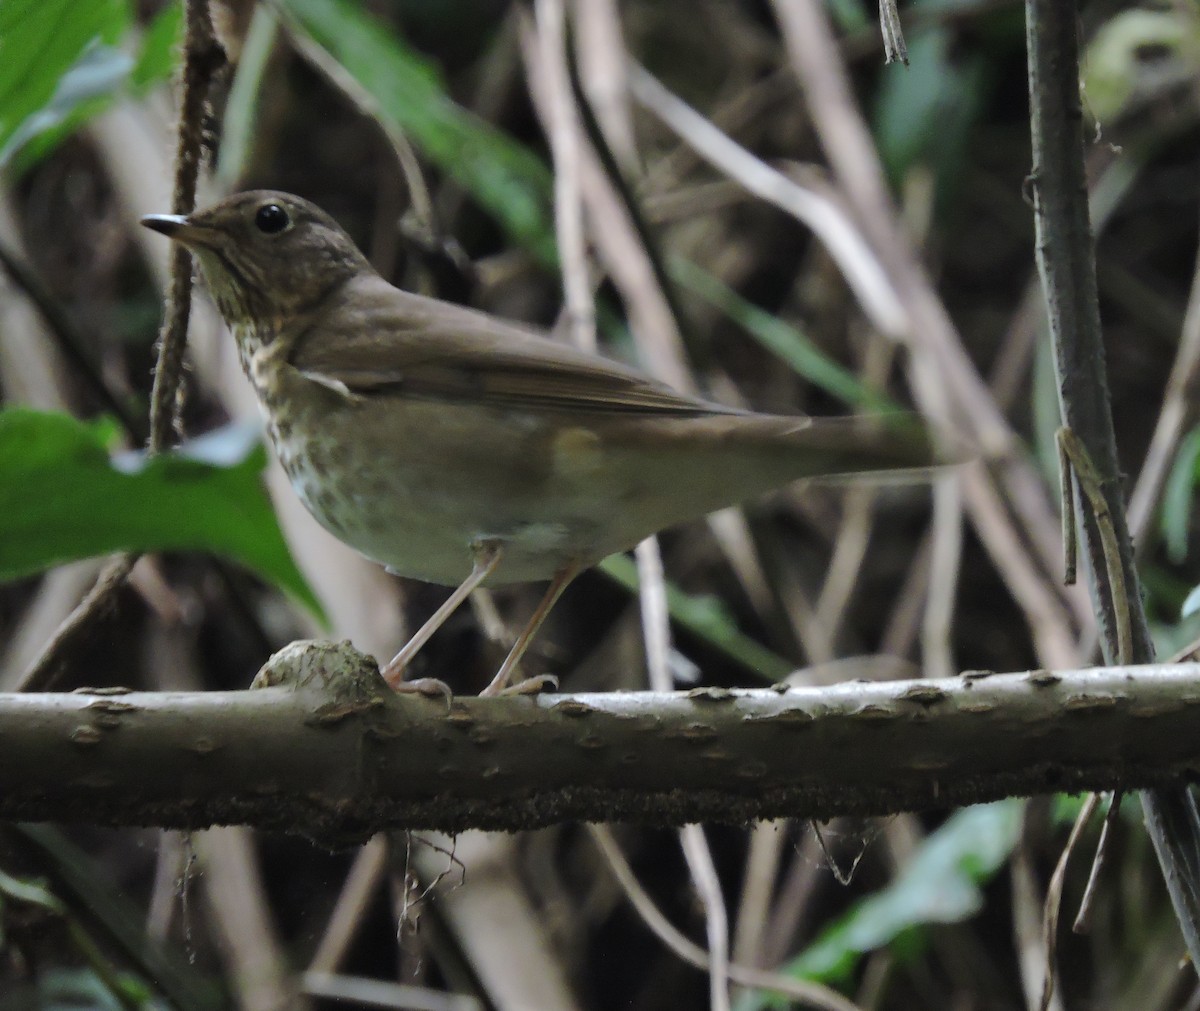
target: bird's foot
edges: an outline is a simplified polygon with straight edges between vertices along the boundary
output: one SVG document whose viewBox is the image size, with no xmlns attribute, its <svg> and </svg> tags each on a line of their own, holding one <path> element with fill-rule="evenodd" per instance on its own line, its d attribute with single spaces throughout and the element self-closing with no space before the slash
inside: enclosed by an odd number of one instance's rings
<svg viewBox="0 0 1200 1011">
<path fill-rule="evenodd" d="M 405 665 L 397 665 L 393 662 L 382 668 L 381 674 L 387 684 L 397 693 L 418 694 L 427 698 L 443 697 L 449 707 L 453 696 L 451 688 L 442 680 L 430 677 L 419 678 L 408 681 L 404 680 Z"/>
<path fill-rule="evenodd" d="M 429 698 L 442 697 L 449 703 L 453 697 L 453 693 L 450 687 L 442 680 L 430 677 L 426 677 L 407 681 L 402 681 L 391 686 L 395 691 L 403 693 L 415 693 Z"/>
<path fill-rule="evenodd" d="M 541 675 L 525 679 L 513 685 L 504 688 L 496 689 L 491 685 L 479 694 L 491 697 L 536 695 L 545 692 L 557 691 L 559 687 L 559 681 L 557 677 L 552 675 Z"/>
</svg>

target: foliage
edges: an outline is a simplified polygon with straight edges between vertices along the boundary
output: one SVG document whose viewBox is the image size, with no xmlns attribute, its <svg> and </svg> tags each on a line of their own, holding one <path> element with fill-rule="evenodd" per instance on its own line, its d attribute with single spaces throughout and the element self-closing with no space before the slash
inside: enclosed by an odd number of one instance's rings
<svg viewBox="0 0 1200 1011">
<path fill-rule="evenodd" d="M 58 563 L 118 551 L 209 550 L 236 558 L 288 591 L 319 615 L 321 607 L 293 562 L 259 478 L 267 457 L 256 436 L 251 442 L 244 431 L 230 429 L 198 439 L 167 454 L 151 457 L 135 453 L 109 455 L 115 431 L 107 423 L 88 425 L 64 415 L 13 409 L 0 412 L 0 580 L 24 576 Z"/>
<path fill-rule="evenodd" d="M 0 9 L 0 169 L 15 158 L 25 168 L 107 105 L 115 93 L 128 82 L 141 91 L 168 77 L 173 66 L 172 55 L 179 33 L 179 8 L 166 8 L 146 32 L 136 59 L 125 51 L 135 45 L 130 36 L 133 24 L 129 0 L 100 0 L 90 3 L 68 0 L 8 0 Z"/>
</svg>

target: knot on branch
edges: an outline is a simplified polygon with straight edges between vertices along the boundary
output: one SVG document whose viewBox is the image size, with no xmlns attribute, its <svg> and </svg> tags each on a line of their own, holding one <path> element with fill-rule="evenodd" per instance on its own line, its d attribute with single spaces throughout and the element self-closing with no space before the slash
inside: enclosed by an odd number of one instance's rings
<svg viewBox="0 0 1200 1011">
<path fill-rule="evenodd" d="M 374 658 L 355 649 L 349 641 L 297 640 L 280 649 L 270 657 L 256 675 L 250 687 L 256 689 L 278 686 L 290 687 L 296 691 L 312 690 L 337 702 L 373 702 L 392 694 L 380 675 L 378 664 Z"/>
</svg>

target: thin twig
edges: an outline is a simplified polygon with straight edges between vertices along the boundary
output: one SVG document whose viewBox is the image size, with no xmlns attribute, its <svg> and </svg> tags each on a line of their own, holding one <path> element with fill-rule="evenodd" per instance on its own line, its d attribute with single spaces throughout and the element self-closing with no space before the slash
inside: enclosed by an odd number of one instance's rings
<svg viewBox="0 0 1200 1011">
<path fill-rule="evenodd" d="M 690 824 L 679 830 L 681 845 L 692 878 L 704 910 L 709 951 L 710 1007 L 713 1011 L 728 1011 L 730 1006 L 729 991 L 729 933 L 727 912 L 715 864 L 702 825 Z"/>
<path fill-rule="evenodd" d="M 1031 1009 L 1039 1006 L 1048 970 L 1045 959 L 1045 947 L 1042 928 L 1045 906 L 1035 865 L 1034 848 L 1051 802 L 1049 798 L 1034 798 L 1024 805 L 1020 838 L 1009 861 L 1013 934 L 1018 962 L 1021 987 L 1024 997 L 1024 1006 Z M 1062 1011 L 1060 999 L 1054 999 L 1050 1011 Z"/>
<path fill-rule="evenodd" d="M 897 6 L 897 0 L 879 0 L 879 15 L 886 63 L 900 62 L 907 66 L 909 59 Z"/>
<path fill-rule="evenodd" d="M 30 265 L 4 246 L 0 244 L 0 263 L 16 285 L 37 308 L 66 358 L 70 361 L 88 389 L 102 405 L 104 410 L 112 414 L 138 443 L 145 438 L 145 423 L 136 417 L 106 383 L 100 370 L 87 350 L 90 342 L 79 331 L 47 290 Z"/>
<path fill-rule="evenodd" d="M 1071 858 L 1083 832 L 1099 804 L 1099 795 L 1094 793 L 1089 795 L 1075 821 L 1067 843 L 1059 858 L 1047 889 L 1043 920 L 1046 973 L 1043 985 L 1040 1006 L 1041 1011 L 1047 1011 L 1053 994 L 1055 981 L 1058 919 L 1066 873 Z"/>
<path fill-rule="evenodd" d="M 657 377 L 683 391 L 695 391 L 696 385 L 688 365 L 685 347 L 694 344 L 687 332 L 688 320 L 653 233 L 585 94 L 573 46 L 568 48 L 568 73 L 581 129 L 588 142 L 583 163 L 587 185 L 585 191 L 597 246 L 628 307 L 630 319 L 649 367 Z"/>
<path fill-rule="evenodd" d="M 205 113 L 214 76 L 226 64 L 225 54 L 213 31 L 208 4 L 202 0 L 188 0 L 185 9 L 184 65 L 175 157 L 175 178 L 171 213 L 185 215 L 194 211 L 197 182 L 205 148 Z M 171 441 L 178 413 L 177 397 L 180 386 L 192 288 L 192 256 L 181 243 L 173 243 L 171 252 L 170 281 L 151 396 L 149 449 L 161 453 Z"/>
<path fill-rule="evenodd" d="M 1094 896 L 1106 862 L 1114 826 L 1118 820 L 1123 793 L 1119 790 L 1112 793 L 1108 810 L 1101 832 L 1092 866 L 1076 918 L 1072 928 L 1074 933 L 1083 934 L 1090 931 Z"/>
<path fill-rule="evenodd" d="M 1060 505 L 1064 551 L 1064 584 L 1071 585 L 1076 582 L 1077 576 L 1078 542 L 1075 523 L 1075 513 L 1074 476 L 1067 448 L 1067 443 L 1063 436 L 1065 429 L 1060 429 L 1056 437 L 1060 479 Z"/>
<path fill-rule="evenodd" d="M 1073 497 L 1068 490 L 1072 487 L 1071 474 L 1084 492 L 1102 549 L 1113 626 L 1115 631 L 1115 661 L 1122 664 L 1133 663 L 1134 650 L 1130 614 L 1131 604 L 1124 572 L 1114 517 L 1103 491 L 1100 475 L 1082 442 L 1069 428 L 1059 428 L 1056 436 L 1060 451 L 1071 464 L 1071 473 L 1062 475 L 1064 498 Z M 1071 555 L 1071 568 L 1074 569 L 1073 549 Z M 1075 539 L 1073 534 L 1069 543 L 1074 547 Z"/>
<path fill-rule="evenodd" d="M 951 643 L 955 600 L 961 569 L 963 538 L 963 506 L 962 485 L 953 474 L 934 477 L 932 489 L 933 511 L 931 534 L 930 576 L 927 601 L 922 623 L 921 635 L 924 670 L 929 677 L 950 677 L 954 672 L 954 655 Z"/>
<path fill-rule="evenodd" d="M 383 880 L 387 868 L 388 856 L 387 840 L 383 834 L 377 834 L 357 854 L 326 923 L 321 939 L 308 967 L 308 974 L 334 973 L 341 965 L 347 951 L 363 921 L 366 907 Z"/>
<path fill-rule="evenodd" d="M 679 838 L 688 868 L 705 913 L 709 951 L 710 1005 L 713 1011 L 727 1011 L 729 1004 L 729 981 L 728 918 L 714 862 L 701 826 L 692 823 L 679 830 Z M 673 685 L 669 669 L 670 629 L 661 557 L 656 538 L 650 537 L 639 543 L 636 549 L 640 585 L 643 631 L 651 690 L 668 692 Z"/>
<path fill-rule="evenodd" d="M 802 86 L 820 141 L 827 154 L 838 185 L 903 307 L 904 325 L 896 334 L 911 350 L 910 380 L 923 412 L 937 422 L 953 426 L 995 463 L 988 472 L 974 466 L 962 469 L 966 502 L 974 525 L 1013 596 L 1022 609 L 1044 663 L 1075 662 L 1073 616 L 1082 624 L 1092 619 L 1082 595 L 1064 593 L 1053 578 L 1062 548 L 1056 518 L 1050 507 L 1042 481 L 1020 449 L 1017 438 L 991 398 L 910 239 L 899 225 L 877 150 L 856 101 L 824 5 L 814 0 L 774 0 L 774 7 L 795 74 Z"/>
<path fill-rule="evenodd" d="M 769 918 L 774 901 L 777 896 L 776 885 L 784 844 L 788 837 L 786 820 L 756 822 L 749 830 L 749 843 L 744 868 L 742 889 L 735 921 L 732 959 L 750 964 L 764 965 L 762 955 Z"/>
<path fill-rule="evenodd" d="M 677 930 L 657 907 L 638 881 L 607 825 L 588 824 L 589 832 L 629 902 L 652 933 L 682 960 L 704 971 L 710 968 L 709 954 Z M 831 1011 L 857 1011 L 856 1005 L 836 992 L 820 984 L 730 962 L 728 969 L 730 981 L 740 985 L 775 991 L 792 1000 L 803 1002 L 811 1007 Z"/>
<path fill-rule="evenodd" d="M 545 109 L 545 124 L 554 165 L 555 224 L 561 261 L 566 310 L 573 343 L 587 350 L 596 350 L 595 310 L 589 273 L 583 210 L 581 137 L 567 69 L 566 42 L 566 18 L 563 0 L 535 0 L 536 45 Z"/>
<path fill-rule="evenodd" d="M 127 555 L 114 558 L 105 567 L 90 590 L 63 621 L 53 636 L 27 670 L 16 688 L 20 692 L 49 691 L 61 676 L 66 658 L 76 653 L 95 622 L 115 608 L 116 592 L 124 583 L 136 559 Z"/>
<path fill-rule="evenodd" d="M 437 244 L 440 235 L 430 193 L 415 152 L 402 130 L 383 110 L 375 96 L 366 88 L 326 49 L 308 34 L 290 11 L 280 3 L 272 6 L 280 18 L 292 48 L 366 119 L 373 123 L 383 135 L 394 155 L 408 191 L 412 219 L 423 241 Z"/>
<path fill-rule="evenodd" d="M 594 111 L 604 137 L 617 160 L 626 171 L 636 171 L 639 162 L 628 91 L 626 70 L 628 58 L 623 39 L 618 0 L 588 0 L 573 5 L 572 15 L 575 28 L 571 56 L 578 60 L 580 86 L 575 99 L 579 105 L 579 92 L 583 93 Z"/>
<path fill-rule="evenodd" d="M 1180 439 L 1197 418 L 1197 400 L 1195 391 L 1200 378 L 1200 256 L 1198 256 L 1194 272 L 1178 348 L 1152 438 L 1130 499 L 1128 511 L 1130 528 L 1136 552 L 1141 553 L 1152 539 L 1146 536 L 1160 500 Z"/>
<path fill-rule="evenodd" d="M 630 65 L 630 87 L 636 100 L 708 161 L 762 199 L 780 208 L 813 230 L 829 250 L 875 326 L 888 335 L 897 335 L 906 325 L 906 318 L 897 296 L 880 263 L 844 209 L 830 195 L 795 182 L 747 151 L 670 91 L 641 66 Z"/>
</svg>

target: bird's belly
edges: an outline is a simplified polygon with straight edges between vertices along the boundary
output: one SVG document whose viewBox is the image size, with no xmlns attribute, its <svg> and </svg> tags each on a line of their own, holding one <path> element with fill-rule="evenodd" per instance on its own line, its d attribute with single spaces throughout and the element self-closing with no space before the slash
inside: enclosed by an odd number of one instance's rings
<svg viewBox="0 0 1200 1011">
<path fill-rule="evenodd" d="M 626 545 L 615 528 L 611 507 L 596 497 L 587 472 L 596 464 L 594 438 L 584 430 L 549 424 L 543 417 L 455 404 L 390 398 L 385 405 L 352 401 L 334 416 L 322 411 L 321 424 L 307 424 L 301 415 L 284 427 L 275 420 L 268 426 L 273 444 L 296 493 L 319 523 L 345 543 L 401 575 L 447 585 L 459 584 L 471 570 L 473 545 L 493 539 L 503 545 L 503 556 L 491 583 L 547 580 L 570 561 L 590 564 Z M 354 432 L 354 439 L 333 437 L 330 432 Z"/>
</svg>

